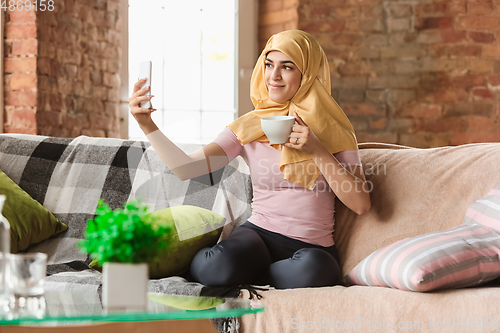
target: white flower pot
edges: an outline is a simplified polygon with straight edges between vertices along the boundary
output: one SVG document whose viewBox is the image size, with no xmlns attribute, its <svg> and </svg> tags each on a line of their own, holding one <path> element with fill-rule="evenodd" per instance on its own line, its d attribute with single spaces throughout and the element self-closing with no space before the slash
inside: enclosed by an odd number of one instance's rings
<svg viewBox="0 0 500 333">
<path fill-rule="evenodd" d="M 147 309 L 147 290 L 149 278 L 148 264 L 144 263 L 139 264 L 121 263 L 103 263 L 103 306 L 107 308 L 134 309 Z"/>
</svg>

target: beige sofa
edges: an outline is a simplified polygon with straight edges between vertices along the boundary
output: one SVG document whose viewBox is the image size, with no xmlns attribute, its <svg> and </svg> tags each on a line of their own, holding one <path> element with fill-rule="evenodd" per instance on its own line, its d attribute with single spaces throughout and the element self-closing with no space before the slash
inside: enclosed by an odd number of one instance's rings
<svg viewBox="0 0 500 333">
<path fill-rule="evenodd" d="M 401 239 L 427 233 L 448 229 L 461 224 L 468 205 L 484 196 L 494 187 L 500 185 L 500 143 L 485 143 L 427 149 L 420 149 L 394 145 L 360 143 L 360 153 L 367 179 L 374 186 L 371 193 L 372 207 L 366 215 L 358 216 L 337 201 L 335 240 L 341 257 L 342 270 L 345 275 L 362 260 L 376 250 Z M 373 332 L 390 331 L 390 328 L 411 332 L 500 332 L 500 285 L 497 280 L 479 287 L 422 293 L 379 287 L 357 286 L 342 286 L 288 290 L 271 290 L 263 293 L 266 309 L 264 313 L 244 316 L 241 321 L 242 332 L 313 332 L 344 331 Z"/>
<path fill-rule="evenodd" d="M 89 281 L 88 272 L 79 281 L 78 276 L 91 260 L 76 248 L 76 242 L 82 238 L 87 219 L 92 217 L 97 199 L 102 198 L 116 206 L 123 204 L 132 194 L 144 196 L 154 211 L 169 205 L 190 204 L 210 209 L 224 215 L 233 223 L 225 228 L 223 235 L 229 234 L 231 227 L 243 223 L 250 214 L 251 184 L 247 167 L 238 159 L 211 177 L 204 177 L 182 182 L 169 171 L 146 142 L 84 137 L 65 139 L 26 135 L 0 134 L 0 169 L 69 226 L 69 230 L 30 248 L 48 253 L 50 261 L 47 286 L 55 290 L 72 287 L 97 292 L 101 277 L 96 273 L 95 281 Z M 360 143 L 360 153 L 367 179 L 374 186 L 371 192 L 372 206 L 367 214 L 358 216 L 337 201 L 335 240 L 341 257 L 341 265 L 344 275 L 374 251 L 403 238 L 451 228 L 461 224 L 468 205 L 486 195 L 491 188 L 500 185 L 500 143 L 489 143 L 427 149 L 419 149 L 392 145 Z M 382 287 L 342 286 L 288 290 L 269 290 L 262 293 L 266 308 L 263 313 L 242 316 L 238 332 L 253 333 L 353 331 L 362 332 L 382 332 L 389 324 L 399 326 L 409 332 L 455 332 L 454 323 L 461 323 L 463 332 L 497 332 L 492 323 L 500 321 L 500 290 L 495 283 L 474 288 L 423 293 L 404 291 Z M 96 332 L 100 329 L 107 332 L 165 332 L 172 322 L 122 324 L 115 323 L 92 326 L 48 328 L 42 331 Z M 0 327 L 0 331 L 16 331 L 42 332 L 39 327 Z M 166 290 L 175 293 L 172 277 L 155 282 Z M 190 294 L 200 293 L 202 285 L 184 290 Z M 182 148 L 189 152 L 198 149 L 198 145 L 187 145 Z M 246 290 L 241 297 L 248 297 Z M 220 332 L 229 331 L 219 327 Z"/>
</svg>

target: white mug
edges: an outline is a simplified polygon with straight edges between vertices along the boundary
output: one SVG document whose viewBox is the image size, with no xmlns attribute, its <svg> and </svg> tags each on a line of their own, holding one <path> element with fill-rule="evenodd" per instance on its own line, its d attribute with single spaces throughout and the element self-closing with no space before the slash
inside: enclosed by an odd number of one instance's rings
<svg viewBox="0 0 500 333">
<path fill-rule="evenodd" d="M 292 130 L 295 120 L 294 116 L 273 116 L 261 118 L 261 125 L 264 132 L 269 140 L 271 144 L 282 144 L 287 142 Z"/>
</svg>

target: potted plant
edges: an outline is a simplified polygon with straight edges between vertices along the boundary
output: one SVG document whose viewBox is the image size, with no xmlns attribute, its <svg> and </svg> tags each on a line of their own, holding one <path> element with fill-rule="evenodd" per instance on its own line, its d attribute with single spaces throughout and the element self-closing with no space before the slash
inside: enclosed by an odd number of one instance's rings
<svg viewBox="0 0 500 333">
<path fill-rule="evenodd" d="M 174 230 L 172 225 L 156 224 L 154 217 L 147 213 L 148 207 L 144 205 L 138 200 L 130 201 L 124 204 L 123 209 L 112 210 L 107 203 L 99 200 L 96 210 L 96 218 L 88 221 L 88 225 L 84 233 L 85 239 L 80 241 L 78 245 L 82 248 L 83 252 L 90 253 L 90 257 L 98 260 L 99 264 L 103 264 L 103 306 L 109 308 L 145 308 L 147 304 L 147 288 L 149 276 L 147 261 L 156 258 L 163 252 L 167 250 L 168 244 L 162 240 Z"/>
</svg>

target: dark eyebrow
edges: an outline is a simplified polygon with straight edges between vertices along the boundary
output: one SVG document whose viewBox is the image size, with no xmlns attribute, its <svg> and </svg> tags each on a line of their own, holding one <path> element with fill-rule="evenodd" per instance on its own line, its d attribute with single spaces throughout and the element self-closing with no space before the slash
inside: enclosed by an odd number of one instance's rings
<svg viewBox="0 0 500 333">
<path fill-rule="evenodd" d="M 281 64 L 291 64 L 296 65 L 291 61 L 280 61 Z M 267 58 L 266 57 L 265 61 L 273 63 L 273 61 L 271 59 Z"/>
</svg>

